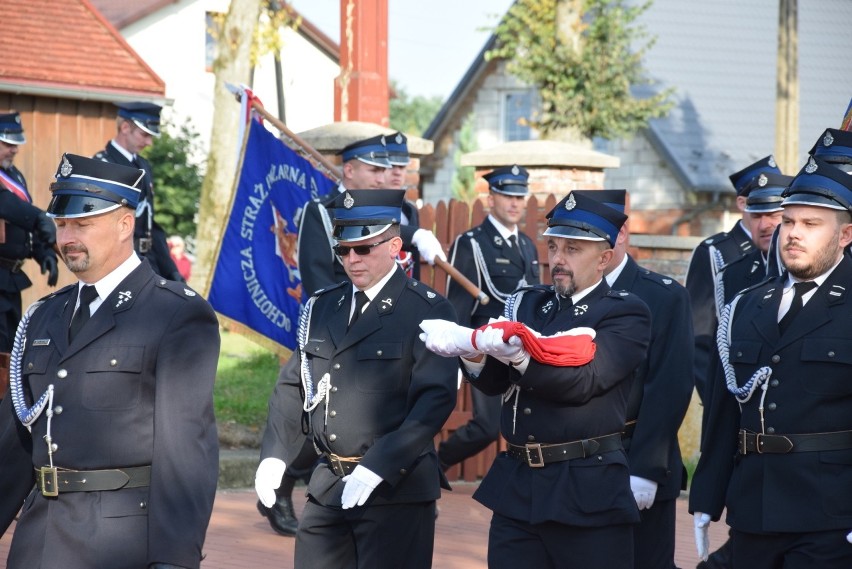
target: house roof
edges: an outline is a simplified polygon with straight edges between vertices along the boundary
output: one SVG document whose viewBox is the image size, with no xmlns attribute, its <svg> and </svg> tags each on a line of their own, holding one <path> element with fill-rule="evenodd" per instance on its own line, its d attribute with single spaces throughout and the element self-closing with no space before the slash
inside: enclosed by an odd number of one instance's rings
<svg viewBox="0 0 852 569">
<path fill-rule="evenodd" d="M 696 191 L 732 192 L 728 175 L 765 156 L 774 152 L 778 0 L 755 0 L 748 2 L 709 0 L 699 3 L 676 0 L 655 0 L 639 20 L 656 42 L 645 55 L 645 66 L 655 85 L 636 90 L 638 96 L 674 86 L 676 105 L 666 118 L 652 120 L 645 134 L 686 188 Z M 847 0 L 825 0 L 819 3 L 801 3 L 798 9 L 800 109 L 799 148 L 802 158 L 826 127 L 837 127 L 852 95 L 852 80 L 844 55 L 852 50 L 852 37 L 847 28 L 852 16 L 852 3 Z M 467 111 L 462 104 L 472 89 L 478 88 L 489 65 L 483 54 L 495 43 L 493 35 L 423 135 L 436 141 L 463 118 L 455 115 Z"/>
<path fill-rule="evenodd" d="M 166 85 L 87 0 L 3 0 L 3 24 L 8 33 L 0 34 L 0 53 L 5 54 L 0 60 L 0 91 L 100 100 L 163 99 Z"/>
<path fill-rule="evenodd" d="M 181 0 L 89 0 L 116 29 L 120 30 L 135 23 L 169 5 L 177 3 Z M 298 32 L 332 60 L 339 61 L 340 55 L 339 45 L 291 6 L 285 2 L 284 6 L 291 16 L 302 18 Z"/>
</svg>

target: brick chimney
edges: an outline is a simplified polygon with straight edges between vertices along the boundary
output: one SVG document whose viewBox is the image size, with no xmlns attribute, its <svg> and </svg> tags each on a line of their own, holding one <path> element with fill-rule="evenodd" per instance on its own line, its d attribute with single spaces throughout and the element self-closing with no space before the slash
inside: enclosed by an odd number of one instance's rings
<svg viewBox="0 0 852 569">
<path fill-rule="evenodd" d="M 335 80 L 335 121 L 358 121 L 374 123 L 384 126 L 389 126 L 388 40 L 388 0 L 340 0 L 340 74 Z"/>
</svg>

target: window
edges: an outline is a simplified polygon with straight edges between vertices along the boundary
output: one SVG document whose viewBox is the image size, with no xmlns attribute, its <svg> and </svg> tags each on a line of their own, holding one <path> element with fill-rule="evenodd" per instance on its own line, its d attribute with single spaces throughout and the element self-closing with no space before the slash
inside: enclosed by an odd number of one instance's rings
<svg viewBox="0 0 852 569">
<path fill-rule="evenodd" d="M 504 98 L 503 121 L 503 141 L 529 140 L 533 138 L 532 130 L 528 123 L 533 111 L 533 105 L 535 98 L 535 94 L 532 89 L 525 90 L 511 91 L 505 93 Z"/>
</svg>

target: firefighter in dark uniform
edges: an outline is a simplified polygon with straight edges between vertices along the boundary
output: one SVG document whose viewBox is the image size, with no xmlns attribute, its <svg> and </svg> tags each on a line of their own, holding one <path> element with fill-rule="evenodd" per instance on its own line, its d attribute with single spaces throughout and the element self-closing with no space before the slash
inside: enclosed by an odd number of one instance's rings
<svg viewBox="0 0 852 569">
<path fill-rule="evenodd" d="M 388 152 L 387 136 L 382 135 L 350 143 L 340 151 L 343 160 L 342 177 L 337 191 L 328 196 L 310 201 L 304 207 L 299 226 L 298 258 L 304 293 L 309 296 L 317 290 L 339 283 L 347 278 L 340 259 L 333 253 L 332 224 L 332 215 L 329 210 L 339 195 L 348 189 L 363 189 L 388 188 L 390 171 L 392 167 Z M 446 261 L 446 255 L 433 232 L 410 223 L 400 227 L 404 251 L 417 251 L 423 259 L 432 264 L 436 256 Z M 405 206 L 405 211 L 411 213 L 410 206 Z"/>
<path fill-rule="evenodd" d="M 143 185 L 144 171 L 68 154 L 60 162 L 47 211 L 57 222 L 57 241 L 66 265 L 80 280 L 33 304 L 26 312 L 13 348 L 9 395 L 0 406 L 0 496 L 0 530 L 4 533 L 20 510 L 8 558 L 8 568 L 61 567 L 68 569 L 198 568 L 217 485 L 218 446 L 212 396 L 219 350 L 218 321 L 207 301 L 184 285 L 160 277 L 133 252 L 134 211 Z"/>
<path fill-rule="evenodd" d="M 833 166 L 812 157 L 785 192 L 784 209 L 780 232 L 781 258 L 788 272 L 744 291 L 727 307 L 720 320 L 719 347 L 721 372 L 710 386 L 714 393 L 702 452 L 690 492 L 690 511 L 694 513 L 699 556 L 705 556 L 709 548 L 707 526 L 727 509 L 726 523 L 731 527 L 732 566 L 765 569 L 809 567 L 836 569 L 852 567 L 852 546 L 846 540 L 852 525 L 852 395 L 849 379 L 849 349 L 852 339 L 849 324 L 852 315 L 848 284 L 852 281 L 852 260 L 842 252 L 852 241 L 852 177 Z"/>
<path fill-rule="evenodd" d="M 690 261 L 685 284 L 690 296 L 695 340 L 694 356 L 695 360 L 694 371 L 695 385 L 702 400 L 704 399 L 708 365 L 711 359 L 718 319 L 716 299 L 716 274 L 724 268 L 733 263 L 740 262 L 756 249 L 750 231 L 743 221 L 738 221 L 729 231 L 713 235 L 697 246 Z M 752 179 L 761 173 L 772 172 L 777 174 L 781 173 L 771 155 L 731 175 L 730 179 L 737 193 L 736 202 L 741 212 L 744 208 L 747 197 L 746 191 Z"/>
<path fill-rule="evenodd" d="M 493 569 L 528 567 L 560 569 L 603 567 L 610 569 L 633 569 L 633 525 L 641 519 L 630 485 L 630 472 L 622 441 L 628 398 L 636 369 L 645 358 L 650 336 L 650 313 L 644 302 L 630 292 L 612 290 L 603 278 L 603 271 L 613 255 L 612 248 L 626 215 L 573 191 L 548 214 L 548 229 L 544 232 L 554 285 L 529 287 L 516 292 L 506 305 L 507 319 L 521 323 L 547 337 L 582 326 L 596 331 L 594 359 L 583 365 L 559 366 L 535 361 L 513 335 L 506 339 L 499 327 L 476 331 L 476 354 L 456 340 L 453 324 L 426 334 L 426 346 L 445 356 L 458 355 L 473 386 L 491 395 L 503 395 L 501 433 L 508 443 L 507 451 L 498 455 L 473 497 L 494 512 L 489 533 L 488 566 Z"/>
<path fill-rule="evenodd" d="M 450 251 L 450 263 L 488 295 L 491 302 L 483 305 L 453 280 L 447 278 L 447 297 L 453 305 L 459 317 L 459 324 L 476 328 L 503 314 L 507 297 L 520 287 L 539 284 L 540 274 L 537 249 L 533 240 L 518 230 L 518 223 L 524 216 L 528 191 L 528 171 L 522 167 L 514 165 L 497 168 L 483 177 L 489 184 L 489 215 L 480 225 L 458 236 Z M 472 390 L 472 420 L 456 429 L 450 437 L 439 445 L 439 457 L 445 469 L 481 451 L 496 440 L 499 434 L 501 401 L 499 396 L 489 396 L 478 390 Z"/>
<path fill-rule="evenodd" d="M 21 291 L 31 286 L 31 281 L 21 269 L 26 259 L 33 258 L 39 263 L 42 274 L 47 273 L 48 286 L 55 286 L 58 279 L 57 257 L 53 247 L 55 243 L 55 225 L 45 215 L 43 211 L 33 205 L 24 175 L 12 164 L 20 146 L 26 141 L 19 113 L 15 111 L 0 113 L 0 222 L 3 226 L 3 238 L 0 242 L 0 352 L 8 354 L 11 350 L 16 328 L 21 317 Z"/>
<path fill-rule="evenodd" d="M 687 478 L 678 440 L 678 432 L 689 405 L 694 387 L 691 373 L 693 362 L 693 335 L 688 293 L 675 279 L 649 270 L 639 265 L 627 252 L 629 234 L 626 223 L 620 231 L 615 244 L 613 257 L 605 271 L 605 279 L 613 290 L 626 290 L 636 295 L 647 304 L 651 312 L 651 339 L 647 357 L 637 370 L 627 406 L 627 421 L 623 443 L 628 454 L 631 474 L 631 488 L 640 511 L 641 521 L 634 528 L 634 560 L 636 569 L 674 569 L 676 510 L 676 500 L 686 486 Z M 626 190 L 575 190 L 624 213 L 626 198 Z"/>
<path fill-rule="evenodd" d="M 133 102 L 131 103 L 117 103 L 117 132 L 115 138 L 108 142 L 105 148 L 95 154 L 94 158 L 107 162 L 141 169 L 145 171 L 145 182 L 137 211 L 136 231 L 134 239 L 136 252 L 148 260 L 156 273 L 171 280 L 184 281 L 171 257 L 164 230 L 156 223 L 153 173 L 151 164 L 139 153 L 152 144 L 153 137 L 160 136 L 160 106 L 152 103 Z"/>
<path fill-rule="evenodd" d="M 408 190 L 406 179 L 410 158 L 407 142 L 407 137 L 401 132 L 397 132 L 386 137 L 386 144 L 390 168 L 387 173 L 387 188 Z M 398 258 L 398 262 L 408 276 L 420 280 L 420 259 L 416 247 L 406 246 L 404 241 L 404 246 Z M 419 230 L 419 213 L 416 205 L 406 199 L 403 203 L 402 212 L 401 228 L 408 226 L 407 232 Z"/>
<path fill-rule="evenodd" d="M 357 567 L 362 568 L 431 568 L 435 520 L 435 502 L 444 483 L 433 441 L 454 407 L 456 398 L 457 361 L 433 355 L 418 338 L 420 321 L 431 318 L 455 320 L 455 312 L 448 301 L 418 281 L 408 278 L 395 262 L 403 240 L 398 236 L 403 190 L 349 190 L 338 196 L 334 212 L 335 251 L 351 280 L 317 292 L 306 305 L 299 332 L 299 348 L 287 363 L 272 395 L 255 483 L 259 498 L 269 507 L 275 500 L 275 491 L 287 464 L 300 454 L 307 422 L 320 459 L 308 485 L 308 499 L 296 535 L 295 566 L 301 568 Z"/>
</svg>

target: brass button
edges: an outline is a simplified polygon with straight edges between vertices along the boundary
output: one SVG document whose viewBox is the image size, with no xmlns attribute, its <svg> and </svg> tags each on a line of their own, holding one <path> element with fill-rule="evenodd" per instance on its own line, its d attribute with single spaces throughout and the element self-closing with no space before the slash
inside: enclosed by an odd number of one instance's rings
<svg viewBox="0 0 852 569">
<path fill-rule="evenodd" d="M 31 361 L 29 364 L 28 362 L 27 368 L 28 370 L 32 370 L 34 367 L 34 365 Z"/>
<path fill-rule="evenodd" d="M 771 357 L 771 362 L 774 363 L 779 363 L 781 360 L 780 356 L 776 354 Z"/>
<path fill-rule="evenodd" d="M 115 359 L 111 359 L 110 362 L 110 366 L 115 367 L 117 364 L 117 360 Z"/>
<path fill-rule="evenodd" d="M 140 509 L 144 509 L 143 510 L 147 508 L 147 503 L 144 501 L 143 501 L 139 503 L 139 505 Z"/>
<path fill-rule="evenodd" d="M 774 427 L 768 427 L 766 430 L 767 434 L 774 434 L 775 432 L 775 431 Z"/>
<path fill-rule="evenodd" d="M 399 471 L 401 475 L 405 475 L 407 474 L 407 470 L 404 468 L 403 468 Z"/>
<path fill-rule="evenodd" d="M 781 382 L 777 379 L 772 379 L 770 382 L 770 386 L 773 387 L 778 387 L 778 386 L 780 383 Z"/>
<path fill-rule="evenodd" d="M 337 392 L 338 390 L 337 386 L 332 386 L 331 391 L 332 392 Z"/>
<path fill-rule="evenodd" d="M 329 413 L 330 416 L 332 417 L 336 417 L 336 412 L 335 410 L 331 410 Z"/>
<path fill-rule="evenodd" d="M 336 363 L 332 366 L 334 370 L 339 370 L 341 366 L 340 365 L 339 363 Z"/>
<path fill-rule="evenodd" d="M 738 357 L 742 357 L 742 355 L 743 355 L 741 351 L 738 351 L 737 354 Z"/>
<path fill-rule="evenodd" d="M 54 443 L 52 443 L 50 449 L 51 447 L 52 452 L 54 452 L 58 451 L 58 444 Z"/>
<path fill-rule="evenodd" d="M 534 442 L 536 440 L 534 436 L 532 435 L 528 435 L 527 440 L 531 442 Z"/>
<path fill-rule="evenodd" d="M 330 434 L 329 437 L 329 441 L 333 442 L 336 441 L 337 437 L 336 434 Z"/>
<path fill-rule="evenodd" d="M 829 351 L 827 355 L 831 358 L 835 357 L 835 355 L 836 355 L 834 351 Z"/>
<path fill-rule="evenodd" d="M 61 405 L 57 405 L 54 409 L 54 414 L 58 415 L 62 413 L 63 412 L 63 408 Z"/>
<path fill-rule="evenodd" d="M 770 411 L 772 411 L 776 410 L 777 407 L 776 403 L 772 402 L 767 405 L 767 409 Z"/>
<path fill-rule="evenodd" d="M 68 373 L 66 369 L 61 369 L 57 371 L 57 376 L 59 379 L 63 379 L 67 377 Z"/>
<path fill-rule="evenodd" d="M 525 415 L 530 415 L 532 412 L 530 408 L 525 408 L 524 407 L 523 412 Z"/>
<path fill-rule="evenodd" d="M 383 355 L 383 351 L 381 350 L 377 350 L 376 355 L 377 353 L 377 356 L 381 357 Z"/>
</svg>

